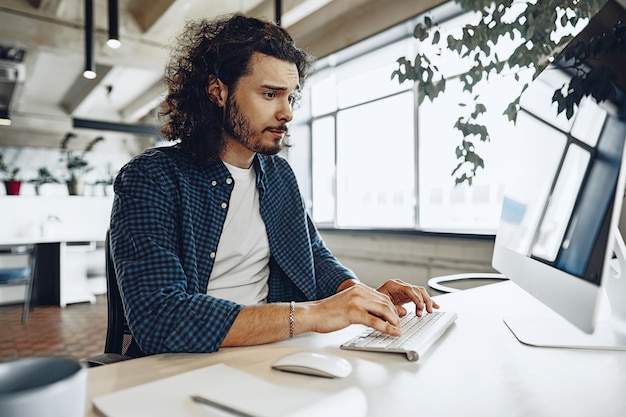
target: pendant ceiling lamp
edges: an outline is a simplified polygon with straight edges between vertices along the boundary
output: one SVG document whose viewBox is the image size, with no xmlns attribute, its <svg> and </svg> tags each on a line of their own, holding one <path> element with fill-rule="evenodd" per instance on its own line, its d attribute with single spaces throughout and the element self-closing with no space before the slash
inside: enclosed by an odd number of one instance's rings
<svg viewBox="0 0 626 417">
<path fill-rule="evenodd" d="M 115 49 L 120 47 L 121 43 L 119 39 L 118 14 L 118 0 L 108 0 L 108 36 L 107 45 L 111 48 Z"/>
<path fill-rule="evenodd" d="M 280 26 L 281 25 L 282 13 L 282 1 L 280 0 L 275 0 L 275 20 L 276 24 Z"/>
<path fill-rule="evenodd" d="M 85 0 L 85 66 L 83 76 L 88 79 L 92 79 L 96 78 L 94 54 L 93 47 L 93 0 Z"/>
</svg>

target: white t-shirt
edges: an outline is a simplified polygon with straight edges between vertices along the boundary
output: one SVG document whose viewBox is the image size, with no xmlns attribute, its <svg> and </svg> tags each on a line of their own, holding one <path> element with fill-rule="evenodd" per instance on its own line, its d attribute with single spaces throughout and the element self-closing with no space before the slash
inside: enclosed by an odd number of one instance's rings
<svg viewBox="0 0 626 417">
<path fill-rule="evenodd" d="M 229 170 L 234 180 L 234 188 L 231 195 L 229 206 L 216 254 L 215 263 L 211 273 L 207 290 L 207 294 L 217 298 L 227 299 L 245 305 L 251 305 L 265 302 L 268 292 L 268 286 L 270 250 L 265 225 L 260 215 L 258 191 L 256 185 L 256 174 L 254 168 L 243 169 L 224 163 Z"/>
</svg>

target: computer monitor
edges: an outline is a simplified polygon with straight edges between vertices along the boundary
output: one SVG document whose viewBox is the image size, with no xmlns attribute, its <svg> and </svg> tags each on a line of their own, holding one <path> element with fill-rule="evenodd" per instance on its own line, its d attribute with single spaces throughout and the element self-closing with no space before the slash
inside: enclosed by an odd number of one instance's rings
<svg viewBox="0 0 626 417">
<path fill-rule="evenodd" d="M 626 249 L 618 228 L 624 195 L 625 176 L 626 104 L 623 87 L 618 88 L 617 99 L 599 104 L 590 98 L 583 100 L 574 117 L 567 119 L 564 114 L 547 116 L 545 110 L 550 104 L 553 91 L 562 85 L 567 73 L 549 67 L 535 79 L 522 98 L 522 107 L 515 129 L 515 149 L 511 151 L 511 166 L 504 194 L 500 225 L 497 231 L 492 262 L 493 267 L 557 313 L 550 317 L 507 317 L 504 322 L 521 342 L 539 346 L 626 350 Z M 618 74 L 626 74 L 626 64 L 617 68 Z M 613 58 L 612 66 L 621 63 Z M 576 43 L 576 37 L 568 47 Z"/>
</svg>

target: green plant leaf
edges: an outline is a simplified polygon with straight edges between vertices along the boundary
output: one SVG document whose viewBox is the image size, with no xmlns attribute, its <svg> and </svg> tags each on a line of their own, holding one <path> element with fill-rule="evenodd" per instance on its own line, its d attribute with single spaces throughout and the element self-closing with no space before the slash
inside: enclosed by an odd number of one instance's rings
<svg viewBox="0 0 626 417">
<path fill-rule="evenodd" d="M 432 44 L 438 44 L 440 41 L 441 35 L 440 31 L 436 31 L 433 35 Z"/>
<path fill-rule="evenodd" d="M 599 101 L 613 98 L 615 94 L 614 82 L 617 76 L 610 69 L 584 64 L 600 54 L 626 54 L 626 29 L 622 22 L 615 22 L 611 32 L 598 34 L 582 44 L 572 45 L 560 52 L 573 37 L 569 34 L 556 42 L 550 34 L 559 27 L 578 24 L 581 19 L 589 19 L 605 4 L 607 0 L 542 0 L 526 3 L 524 12 L 514 19 L 507 17 L 513 7 L 518 5 L 516 0 L 454 0 L 464 10 L 477 13 L 480 18 L 476 23 L 464 25 L 459 36 L 446 35 L 441 29 L 428 31 L 440 25 L 429 16 L 424 18 L 424 24 L 417 24 L 414 32 L 415 38 L 424 41 L 431 35 L 431 44 L 438 44 L 445 35 L 442 48 L 446 48 L 460 57 L 469 59 L 473 67 L 459 76 L 461 91 L 473 93 L 480 84 L 504 73 L 513 73 L 515 80 L 520 81 L 519 71 L 529 71 L 534 80 L 553 58 L 555 65 L 571 69 L 574 74 L 568 85 L 556 90 L 551 100 L 557 103 L 557 114 L 564 112 L 570 119 L 583 98 L 590 96 Z M 483 142 L 491 140 L 487 128 L 476 119 L 486 112 L 484 105 L 476 103 L 467 119 L 459 118 L 453 126 L 462 133 L 464 142 L 455 151 L 460 162 L 453 172 L 456 182 L 471 182 L 478 169 L 484 166 L 484 161 L 465 142 L 467 138 L 477 138 Z M 412 80 L 417 82 L 418 103 L 422 103 L 426 97 L 433 101 L 445 91 L 446 85 L 439 68 L 435 67 L 426 56 L 418 54 L 413 61 L 402 58 L 397 61 L 399 67 L 392 72 L 392 77 L 401 82 Z M 515 123 L 520 109 L 520 96 L 529 87 L 526 83 L 517 94 L 512 93 L 511 101 L 502 113 L 509 121 Z M 501 52 L 492 54 L 501 39 L 515 42 L 509 53 Z"/>
</svg>

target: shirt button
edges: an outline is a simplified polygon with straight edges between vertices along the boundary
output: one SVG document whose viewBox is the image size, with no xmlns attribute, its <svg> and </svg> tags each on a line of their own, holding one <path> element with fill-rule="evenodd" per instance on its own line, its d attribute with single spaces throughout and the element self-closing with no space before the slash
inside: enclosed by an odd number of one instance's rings
<svg viewBox="0 0 626 417">
<path fill-rule="evenodd" d="M 222 203 L 221 206 L 224 210 L 227 206 L 227 203 Z"/>
<path fill-rule="evenodd" d="M 212 186 L 216 186 L 217 185 L 217 181 L 213 180 L 211 183 Z"/>
<path fill-rule="evenodd" d="M 216 255 L 216 254 L 215 252 L 211 252 L 209 256 L 210 256 L 211 259 L 215 259 Z"/>
<path fill-rule="evenodd" d="M 227 178 L 226 181 L 226 183 L 230 185 L 231 183 L 232 185 L 233 179 L 231 178 Z"/>
</svg>

